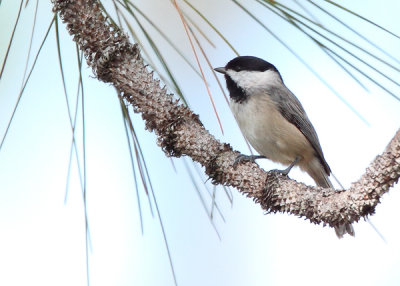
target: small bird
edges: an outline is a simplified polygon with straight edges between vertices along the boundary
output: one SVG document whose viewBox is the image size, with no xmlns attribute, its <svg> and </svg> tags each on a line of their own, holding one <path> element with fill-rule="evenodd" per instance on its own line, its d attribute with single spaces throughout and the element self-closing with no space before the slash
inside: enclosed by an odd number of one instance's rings
<svg viewBox="0 0 400 286">
<path fill-rule="evenodd" d="M 334 188 L 329 178 L 331 170 L 324 157 L 317 134 L 300 102 L 292 92 L 284 85 L 282 77 L 276 67 L 263 59 L 251 56 L 241 56 L 233 59 L 227 63 L 225 67 L 215 68 L 216 71 L 225 75 L 226 84 L 230 95 L 230 108 L 244 136 L 253 147 L 261 155 L 239 155 L 235 162 L 248 161 L 254 161 L 255 159 L 266 158 L 284 165 L 288 165 L 287 169 L 279 171 L 286 176 L 293 166 L 297 165 L 311 176 L 317 185 L 326 188 Z M 354 230 L 351 224 L 344 224 L 335 227 L 336 235 L 341 239 L 346 232 L 354 237 Z"/>
</svg>

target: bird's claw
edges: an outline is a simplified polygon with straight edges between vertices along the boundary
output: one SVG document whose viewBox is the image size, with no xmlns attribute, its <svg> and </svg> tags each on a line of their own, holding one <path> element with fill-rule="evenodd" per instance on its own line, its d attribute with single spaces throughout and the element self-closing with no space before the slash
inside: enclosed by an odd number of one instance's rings
<svg viewBox="0 0 400 286">
<path fill-rule="evenodd" d="M 238 163 L 246 161 L 252 161 L 247 157 L 250 157 L 245 155 L 241 154 L 237 156 L 234 161 L 233 165 L 236 166 Z"/>
<path fill-rule="evenodd" d="M 277 173 L 283 176 L 286 176 L 287 177 L 290 170 L 285 169 L 283 170 L 277 169 L 273 169 L 268 172 L 270 172 Z"/>
<path fill-rule="evenodd" d="M 241 154 L 237 156 L 233 164 L 234 168 L 238 163 L 245 162 L 255 162 L 256 159 L 266 158 L 265 156 L 259 155 L 245 155 Z"/>
<path fill-rule="evenodd" d="M 290 171 L 296 164 L 301 158 L 302 157 L 296 157 L 294 161 L 285 169 L 282 170 L 276 169 L 271 170 L 271 172 L 275 172 L 280 174 L 284 176 L 288 176 L 288 175 Z"/>
</svg>

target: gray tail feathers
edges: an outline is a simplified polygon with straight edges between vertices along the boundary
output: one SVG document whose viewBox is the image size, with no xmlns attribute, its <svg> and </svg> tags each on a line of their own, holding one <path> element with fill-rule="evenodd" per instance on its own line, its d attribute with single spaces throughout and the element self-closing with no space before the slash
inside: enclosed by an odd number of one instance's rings
<svg viewBox="0 0 400 286">
<path fill-rule="evenodd" d="M 355 233 L 352 225 L 350 224 L 343 224 L 336 226 L 334 229 L 336 234 L 339 239 L 344 237 L 343 236 L 347 233 L 351 235 L 351 236 L 355 236 Z"/>
<path fill-rule="evenodd" d="M 306 172 L 312 177 L 318 186 L 325 188 L 332 188 L 334 189 L 333 185 L 330 180 L 328 175 L 320 163 L 316 160 L 312 160 L 308 165 L 303 167 Z M 351 236 L 355 236 L 355 233 L 352 225 L 350 224 L 342 224 L 335 227 L 335 232 L 338 238 L 342 238 L 346 233 L 350 234 Z"/>
</svg>

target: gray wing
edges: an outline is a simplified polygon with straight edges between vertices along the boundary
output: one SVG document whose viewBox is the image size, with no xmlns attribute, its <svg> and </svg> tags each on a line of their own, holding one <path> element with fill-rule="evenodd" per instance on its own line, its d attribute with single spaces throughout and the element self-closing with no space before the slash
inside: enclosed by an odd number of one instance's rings
<svg viewBox="0 0 400 286">
<path fill-rule="evenodd" d="M 272 86 L 268 87 L 267 93 L 269 94 L 272 100 L 276 105 L 282 116 L 286 119 L 291 123 L 296 126 L 309 142 L 315 151 L 317 155 L 328 176 L 331 172 L 330 168 L 324 157 L 319 141 L 317 134 L 304 109 L 299 101 L 292 92 L 283 85 L 284 88 L 279 88 Z"/>
</svg>

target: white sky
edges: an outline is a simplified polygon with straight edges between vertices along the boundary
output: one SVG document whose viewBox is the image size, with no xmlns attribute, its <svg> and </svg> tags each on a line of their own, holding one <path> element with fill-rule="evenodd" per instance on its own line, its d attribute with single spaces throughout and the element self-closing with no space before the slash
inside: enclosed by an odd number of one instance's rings
<svg viewBox="0 0 400 286">
<path fill-rule="evenodd" d="M 148 165 L 167 236 L 179 285 L 348 285 L 400 285 L 400 235 L 398 206 L 400 202 L 399 186 L 394 187 L 383 199 L 371 220 L 388 241 L 384 243 L 366 222 L 355 223 L 356 237 L 338 240 L 332 229 L 323 228 L 289 215 L 264 215 L 260 207 L 233 189 L 234 202 L 232 207 L 222 189 L 218 187 L 216 197 L 226 222 L 216 215 L 214 222 L 221 238 L 217 236 L 194 189 L 181 159 L 172 159 L 178 171 L 173 172 L 171 162 L 155 144 L 155 136 L 145 131 L 140 116 L 135 115 L 134 120 Z M 55 33 L 52 29 L 18 110 L 0 155 L 0 285 L 86 285 L 84 210 L 75 159 L 72 166 L 67 203 L 64 202 L 71 135 L 56 52 Z M 346 187 L 358 178 L 377 154 L 381 153 L 400 125 L 399 102 L 364 80 L 370 92 L 365 92 L 306 38 L 254 4 L 253 11 L 293 48 L 369 122 L 369 127 L 357 117 L 287 50 L 228 1 L 194 1 L 195 5 L 209 17 L 243 55 L 255 55 L 272 62 L 280 71 L 287 86 L 299 97 L 318 133 L 324 153 L 333 171 Z M 113 88 L 92 78 L 90 69 L 84 67 L 87 156 L 87 204 L 91 242 L 89 261 L 90 285 L 174 285 L 159 223 L 156 216 L 152 217 L 144 190 L 140 192 L 145 234 L 141 234 L 134 183 L 118 101 Z M 190 105 L 213 135 L 244 153 L 248 150 L 211 73 L 206 72 L 224 127 L 224 136 L 220 132 L 204 86 L 196 75 L 174 55 L 167 57 L 171 66 L 180 66 L 174 72 L 185 91 Z M 16 32 L 16 39 L 0 85 L 0 135 L 4 132 L 20 87 L 32 20 L 33 0 L 22 14 L 22 23 Z M 399 1 L 385 1 L 386 7 L 377 1 L 356 0 L 346 6 L 400 35 L 398 17 Z M 143 9 L 154 15 L 154 21 L 166 29 L 194 64 L 190 48 L 179 21 L 167 1 L 143 1 Z M 77 80 L 74 45 L 61 24 L 63 58 L 71 105 L 74 104 Z M 0 9 L 0 55 L 4 55 L 18 8 L 18 2 L 3 0 Z M 348 23 L 398 58 L 400 42 L 350 17 Z M 204 43 L 214 67 L 223 66 L 235 55 L 207 28 L 211 38 L 220 47 L 215 50 Z M 32 51 L 36 51 L 51 19 L 49 1 L 40 1 L 39 21 Z M 313 183 L 309 178 L 296 169 L 290 176 L 305 183 Z M 278 167 L 268 161 L 261 161 L 261 166 L 266 169 Z M 388 70 L 388 76 L 399 83 L 399 74 Z M 209 207 L 211 202 L 203 186 L 201 191 Z M 80 157 L 82 136 L 77 135 Z M 399 94 L 399 88 L 392 84 L 391 89 Z M 78 126 L 76 133 L 81 134 L 82 128 Z M 162 46 L 166 44 L 156 37 Z"/>
</svg>

